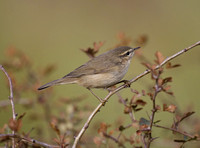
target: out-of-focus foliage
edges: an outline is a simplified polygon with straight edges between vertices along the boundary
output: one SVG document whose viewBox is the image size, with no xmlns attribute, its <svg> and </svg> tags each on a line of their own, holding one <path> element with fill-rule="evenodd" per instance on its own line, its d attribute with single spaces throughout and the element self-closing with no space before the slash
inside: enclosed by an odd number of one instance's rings
<svg viewBox="0 0 200 148">
<path fill-rule="evenodd" d="M 74 136 L 80 129 L 91 111 L 98 103 L 91 94 L 81 87 L 73 85 L 50 88 L 39 93 L 37 89 L 41 84 L 63 76 L 88 60 L 87 55 L 95 56 L 105 51 L 120 45 L 139 46 L 143 46 L 137 53 L 130 66 L 129 71 L 125 79 L 129 79 L 146 70 L 140 63 L 144 63 L 149 66 L 153 65 L 154 54 L 157 50 L 157 57 L 162 53 L 165 57 L 169 56 L 199 40 L 199 27 L 200 21 L 199 17 L 200 11 L 199 7 L 200 1 L 198 0 L 191 1 L 185 0 L 151 1 L 147 0 L 141 1 L 129 0 L 125 1 L 104 1 L 106 0 L 91 2 L 90 0 L 78 1 L 67 1 L 63 0 L 59 1 L 48 0 L 42 1 L 17 1 L 7 0 L 5 1 L 0 1 L 0 38 L 1 42 L 0 47 L 0 64 L 3 64 L 13 81 L 14 87 L 14 96 L 16 108 L 18 116 L 26 114 L 16 127 L 12 127 L 10 103 L 7 97 L 9 93 L 7 82 L 3 73 L 0 73 L 0 133 L 10 133 L 12 128 L 17 130 L 20 134 L 53 144 L 60 143 L 64 144 L 72 141 Z M 172 125 L 171 121 L 176 120 L 172 127 L 186 115 L 195 111 L 195 114 L 190 117 L 183 120 L 178 126 L 179 128 L 189 132 L 199 134 L 200 101 L 197 93 L 199 89 L 200 61 L 200 51 L 198 46 L 197 48 L 166 65 L 168 69 L 164 69 L 163 78 L 159 80 L 160 84 L 174 80 L 170 85 L 164 86 L 164 90 L 169 94 L 161 93 L 157 96 L 159 105 L 155 108 L 157 108 L 156 120 L 160 118 L 162 125 Z M 87 131 L 81 142 L 89 144 L 86 147 L 94 147 L 94 144 L 103 144 L 116 147 L 111 137 L 122 133 L 122 142 L 141 145 L 141 139 L 137 137 L 141 132 L 134 134 L 141 122 L 145 127 L 149 121 L 147 111 L 151 110 L 150 100 L 153 83 L 148 76 L 131 85 L 131 94 L 129 89 L 122 91 L 119 95 L 125 100 L 126 105 L 117 102 L 116 98 L 120 97 L 113 96 L 99 114 L 95 117 L 94 122 Z M 171 144 L 172 133 L 165 130 L 159 130 L 155 129 L 155 135 L 167 136 L 163 141 L 161 138 L 155 140 L 153 147 L 161 147 L 156 141 L 167 143 L 167 147 L 174 147 L 182 145 L 172 142 Z M 129 116 L 130 110 L 134 112 L 139 122 L 129 126 L 130 120 Z M 177 141 L 183 143 L 188 140 L 188 137 L 183 137 L 178 134 L 173 134 Z M 99 90 L 94 92 L 102 97 L 106 95 L 106 91 Z M 186 142 L 185 146 L 191 147 L 194 142 Z M 87 54 L 86 56 L 78 49 L 84 49 Z M 94 43 L 96 47 L 84 48 Z M 161 57 L 156 59 L 157 63 L 164 58 Z M 114 35 L 119 32 L 117 35 L 117 44 Z M 48 142 L 54 139 L 54 142 Z"/>
</svg>

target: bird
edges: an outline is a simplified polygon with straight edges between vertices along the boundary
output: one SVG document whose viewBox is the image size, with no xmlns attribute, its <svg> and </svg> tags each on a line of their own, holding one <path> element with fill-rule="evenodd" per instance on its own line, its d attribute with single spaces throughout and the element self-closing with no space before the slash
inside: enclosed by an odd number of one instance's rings
<svg viewBox="0 0 200 148">
<path fill-rule="evenodd" d="M 98 56 L 93 58 L 87 62 L 61 78 L 50 82 L 39 87 L 38 90 L 42 90 L 47 88 L 51 86 L 63 84 L 77 84 L 82 86 L 90 90 L 92 88 L 108 88 L 116 84 L 120 83 L 122 79 L 125 75 L 127 73 L 130 62 L 134 54 L 134 51 L 140 48 L 140 47 L 133 48 L 128 46 L 121 46 L 116 48 L 115 48 L 104 53 Z"/>
</svg>

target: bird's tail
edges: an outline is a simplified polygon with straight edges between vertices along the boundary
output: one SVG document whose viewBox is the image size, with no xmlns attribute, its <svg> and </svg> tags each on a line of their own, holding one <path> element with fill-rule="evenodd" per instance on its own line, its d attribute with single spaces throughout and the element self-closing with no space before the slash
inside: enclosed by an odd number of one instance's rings
<svg viewBox="0 0 200 148">
<path fill-rule="evenodd" d="M 74 83 L 74 80 L 73 80 L 69 78 L 70 79 L 62 78 L 60 79 L 58 79 L 53 81 L 41 86 L 41 87 L 38 88 L 38 90 L 41 90 L 47 88 L 51 86 L 62 84 L 65 84 Z"/>
</svg>

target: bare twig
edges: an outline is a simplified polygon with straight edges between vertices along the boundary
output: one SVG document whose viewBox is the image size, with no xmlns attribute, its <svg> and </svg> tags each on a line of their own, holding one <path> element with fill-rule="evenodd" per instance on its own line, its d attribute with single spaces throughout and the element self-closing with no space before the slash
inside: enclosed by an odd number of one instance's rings
<svg viewBox="0 0 200 148">
<path fill-rule="evenodd" d="M 160 68 L 157 76 L 154 75 L 156 83 L 154 88 L 155 90 L 154 95 L 153 93 L 152 102 L 153 104 L 152 109 L 153 107 L 152 112 L 152 114 L 150 118 L 150 125 L 148 129 L 149 130 L 148 135 L 148 139 L 147 144 L 144 140 L 145 144 L 144 142 L 145 145 L 145 148 L 150 148 L 151 142 L 156 139 L 152 138 L 152 129 L 154 121 L 156 110 L 157 112 L 156 105 L 156 99 L 157 95 L 160 91 L 161 90 L 159 85 L 158 81 L 160 77 L 161 71 L 160 72 Z M 152 73 L 153 75 L 153 72 Z"/>
<path fill-rule="evenodd" d="M 179 131 L 178 129 L 165 127 L 160 125 L 154 124 L 152 125 L 155 127 L 161 128 L 175 132 L 188 137 L 192 139 L 195 139 L 199 141 L 200 139 L 199 137 L 192 135 L 189 134 L 185 132 Z"/>
<path fill-rule="evenodd" d="M 18 139 L 21 141 L 28 143 L 32 145 L 39 146 L 47 148 L 58 148 L 61 146 L 52 145 L 39 141 L 36 140 L 31 138 L 23 137 L 17 134 L 0 134 L 0 138 L 3 139 L 9 139 L 10 138 L 15 139 L 13 138 Z"/>
<path fill-rule="evenodd" d="M 9 98 L 11 103 L 12 109 L 13 122 L 14 121 L 16 120 L 15 106 L 14 103 L 13 99 L 14 101 L 13 96 L 13 88 L 12 81 L 5 69 L 4 69 L 2 65 L 0 65 L 0 69 L 4 72 L 8 79 L 9 83 L 10 90 L 10 94 Z M 15 148 L 15 142 L 13 138 L 12 143 L 12 147 Z M 12 133 L 15 134 L 15 133 L 14 129 Z"/>
<path fill-rule="evenodd" d="M 118 97 L 120 102 L 125 106 L 126 106 L 126 102 L 125 99 L 123 99 L 121 95 L 119 94 L 121 93 L 116 93 L 116 94 Z M 136 119 L 134 113 L 133 114 L 132 109 L 129 113 L 129 117 L 131 118 L 132 123 L 136 121 Z"/>
<path fill-rule="evenodd" d="M 112 136 L 104 132 L 103 131 L 103 135 L 107 138 L 112 140 L 116 143 L 121 147 L 126 148 L 125 145 L 122 145 L 124 144 L 120 142 L 119 139 Z"/>
<path fill-rule="evenodd" d="M 94 110 L 90 115 L 86 122 L 79 133 L 78 134 L 75 138 L 75 140 L 73 144 L 72 148 L 76 148 L 76 147 L 82 136 L 86 130 L 89 126 L 90 123 L 94 117 L 97 113 L 98 112 L 100 111 L 101 107 L 105 105 L 105 104 L 111 96 L 115 94 L 117 92 L 127 87 L 127 86 L 128 85 L 124 84 L 120 86 L 114 90 L 110 92 L 109 93 L 103 100 L 105 102 L 101 102 Z M 194 44 L 182 50 L 167 58 L 159 65 L 157 65 L 155 69 L 157 69 L 161 67 L 167 63 L 168 62 L 184 53 L 193 48 L 199 45 L 200 45 L 200 41 L 199 41 Z M 149 73 L 150 73 L 150 69 L 147 69 L 146 71 L 135 77 L 129 81 L 130 83 L 130 84 L 134 82 L 143 77 Z"/>
</svg>

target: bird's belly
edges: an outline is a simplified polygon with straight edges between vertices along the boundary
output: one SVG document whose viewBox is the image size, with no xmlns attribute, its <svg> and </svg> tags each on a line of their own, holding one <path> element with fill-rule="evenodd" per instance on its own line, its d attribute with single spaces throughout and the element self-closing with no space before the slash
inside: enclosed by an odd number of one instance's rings
<svg viewBox="0 0 200 148">
<path fill-rule="evenodd" d="M 105 88 L 111 86 L 115 84 L 121 80 L 125 74 L 126 73 L 118 73 L 117 75 L 112 73 L 101 73 L 103 74 L 99 74 L 87 75 L 83 76 L 78 80 L 78 84 L 88 88 Z"/>
</svg>

